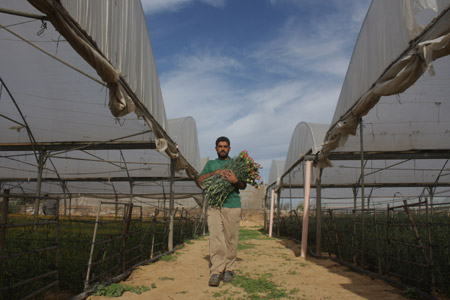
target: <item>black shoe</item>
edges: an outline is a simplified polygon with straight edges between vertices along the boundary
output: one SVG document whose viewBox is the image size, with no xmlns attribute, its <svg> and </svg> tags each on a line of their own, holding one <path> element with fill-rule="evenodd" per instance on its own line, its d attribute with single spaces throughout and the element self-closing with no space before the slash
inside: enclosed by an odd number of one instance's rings
<svg viewBox="0 0 450 300">
<path fill-rule="evenodd" d="M 223 277 L 223 281 L 226 282 L 232 282 L 232 281 L 234 277 L 234 272 L 232 271 L 225 271 Z"/>
<path fill-rule="evenodd" d="M 211 275 L 209 282 L 209 286 L 213 286 L 215 287 L 219 286 L 220 282 L 220 275 L 218 274 L 215 274 Z"/>
</svg>

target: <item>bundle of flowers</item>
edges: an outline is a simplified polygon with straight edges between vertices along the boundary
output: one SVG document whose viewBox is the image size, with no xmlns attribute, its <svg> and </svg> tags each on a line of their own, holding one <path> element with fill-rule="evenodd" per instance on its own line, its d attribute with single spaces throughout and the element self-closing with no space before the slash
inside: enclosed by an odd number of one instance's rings
<svg viewBox="0 0 450 300">
<path fill-rule="evenodd" d="M 225 165 L 225 169 L 231 169 L 239 181 L 256 186 L 258 180 L 260 179 L 259 173 L 259 169 L 262 169 L 261 165 L 255 162 L 253 158 L 249 156 L 247 151 L 243 149 L 236 158 L 231 159 L 229 163 Z M 235 186 L 221 176 L 216 174 L 204 180 L 202 184 L 205 188 L 205 194 L 208 200 L 208 204 L 211 206 L 222 207 L 228 196 L 235 190 Z"/>
</svg>

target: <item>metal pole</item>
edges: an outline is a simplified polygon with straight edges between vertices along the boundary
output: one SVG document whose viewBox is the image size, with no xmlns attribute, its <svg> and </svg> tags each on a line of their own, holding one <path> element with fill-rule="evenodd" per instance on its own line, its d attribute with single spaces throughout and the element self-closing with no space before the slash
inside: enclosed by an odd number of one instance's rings
<svg viewBox="0 0 450 300">
<path fill-rule="evenodd" d="M 45 157 L 45 151 L 39 151 L 38 171 L 37 185 L 36 188 L 36 196 L 39 197 L 41 196 L 41 188 L 42 178 L 43 168 Z M 34 208 L 34 212 L 35 220 L 38 216 L 39 212 L 39 206 L 40 198 L 35 198 Z"/>
<path fill-rule="evenodd" d="M 365 235 L 365 229 L 364 231 L 365 223 L 365 214 L 364 183 L 365 183 L 364 176 L 364 160 L 363 127 L 363 123 L 361 118 L 360 123 L 360 143 L 361 165 L 361 210 L 362 208 L 361 219 L 361 267 L 364 267 L 365 255 L 364 257 L 365 245 L 365 241 L 364 243 Z"/>
<path fill-rule="evenodd" d="M 269 237 L 272 237 L 273 221 L 274 207 L 275 191 L 276 190 L 272 189 L 271 201 L 270 212 L 269 230 Z"/>
<path fill-rule="evenodd" d="M 357 264 L 357 259 L 356 240 L 356 220 L 357 202 L 357 191 L 356 187 L 353 187 L 352 189 L 354 202 L 353 215 L 353 240 L 352 238 L 354 253 L 353 258 L 353 262 L 356 266 Z"/>
<path fill-rule="evenodd" d="M 305 164 L 306 168 L 305 172 L 304 197 L 304 208 L 302 230 L 301 256 L 302 258 L 306 258 L 308 235 L 309 211 L 310 191 L 311 177 L 312 165 L 312 161 L 306 161 Z"/>
<path fill-rule="evenodd" d="M 433 187 L 428 187 L 430 202 L 430 214 L 433 215 L 433 205 L 434 191 Z"/>
<path fill-rule="evenodd" d="M 170 168 L 171 175 L 170 180 L 170 189 L 169 210 L 169 228 L 168 245 L 168 249 L 170 252 L 173 248 L 174 227 L 174 187 L 175 167 L 176 161 L 175 159 L 171 159 Z"/>
<path fill-rule="evenodd" d="M 321 250 L 321 218 L 322 214 L 321 205 L 321 186 L 322 168 L 318 168 L 318 177 L 316 180 L 316 255 L 320 256 L 322 251 Z"/>
</svg>

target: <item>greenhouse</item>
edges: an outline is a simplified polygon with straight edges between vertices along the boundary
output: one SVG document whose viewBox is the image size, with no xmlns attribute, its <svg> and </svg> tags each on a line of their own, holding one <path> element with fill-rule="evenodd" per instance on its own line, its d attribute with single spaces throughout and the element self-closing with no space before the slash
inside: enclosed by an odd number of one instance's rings
<svg viewBox="0 0 450 300">
<path fill-rule="evenodd" d="M 276 214 L 274 231 L 298 239 L 308 239 L 314 253 L 319 256 L 324 252 L 341 262 L 367 270 L 388 281 L 415 286 L 429 293 L 448 293 L 449 265 L 445 261 L 449 255 L 450 247 L 444 235 L 449 230 L 448 215 L 450 206 L 449 171 L 450 146 L 448 136 L 450 105 L 449 101 L 450 33 L 449 1 L 413 1 L 403 2 L 373 1 L 361 29 L 348 69 L 331 125 L 327 126 L 326 133 L 301 122 L 293 132 L 284 169 L 270 183 L 276 197 L 266 197 L 266 209 L 270 209 L 269 201 L 277 201 L 277 207 L 269 213 Z M 280 202 L 292 201 L 293 197 L 304 200 L 304 211 L 294 210 L 294 214 L 280 208 Z M 300 232 L 302 219 L 299 214 L 307 214 L 310 203 L 312 218 L 309 223 L 309 235 Z"/>
<path fill-rule="evenodd" d="M 0 247 L 0 299 L 42 299 L 47 292 L 63 290 L 83 300 L 101 285 L 117 282 L 127 277 L 139 266 L 152 263 L 174 252 L 187 241 L 206 234 L 206 201 L 202 190 L 195 181 L 202 168 L 196 122 L 193 117 L 167 118 L 154 56 L 141 1 L 4 0 L 0 6 L 0 43 L 2 51 L 0 58 L 0 198 L 1 202 Z M 272 160 L 268 183 L 249 196 L 264 215 L 264 234 L 301 243 L 301 257 L 328 258 L 351 269 L 385 281 L 402 289 L 412 289 L 415 295 L 428 299 L 450 296 L 450 246 L 448 235 L 450 228 L 450 0 L 418 0 L 404 1 L 376 0 L 371 3 L 357 39 L 332 120 L 326 124 L 297 121 L 284 159 Z"/>
<path fill-rule="evenodd" d="M 140 1 L 12 1 L 1 1 L 1 65 L 0 106 L 1 153 L 0 182 L 2 203 L 3 221 L 1 244 L 2 270 L 15 270 L 0 275 L 1 294 L 17 298 L 33 297 L 55 286 L 77 293 L 89 290 L 100 280 L 106 280 L 128 271 L 136 264 L 173 250 L 175 245 L 204 231 L 204 218 L 202 214 L 202 190 L 194 183 L 195 176 L 201 168 L 196 123 L 192 117 L 167 119 L 145 18 Z M 44 261 L 41 268 L 33 268 L 38 260 Z M 31 246 L 37 237 L 39 244 Z M 110 255 L 115 250 L 120 255 Z"/>
</svg>

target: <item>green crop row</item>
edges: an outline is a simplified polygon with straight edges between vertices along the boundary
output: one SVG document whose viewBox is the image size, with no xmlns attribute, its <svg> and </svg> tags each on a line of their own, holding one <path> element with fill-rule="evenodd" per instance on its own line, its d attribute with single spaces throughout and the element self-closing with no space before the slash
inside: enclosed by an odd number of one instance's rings
<svg viewBox="0 0 450 300">
<path fill-rule="evenodd" d="M 61 218 L 58 225 L 54 224 L 27 226 L 8 227 L 5 234 L 5 240 L 2 253 L 0 277 L 0 299 L 19 299 L 57 280 L 59 289 L 74 295 L 83 291 L 87 272 L 95 224 L 95 218 Z M 130 222 L 127 235 L 123 234 L 126 226 L 121 218 L 104 220 L 98 222 L 96 241 L 92 258 L 93 263 L 90 274 L 89 283 L 105 281 L 121 273 L 139 262 L 167 251 L 168 239 L 168 220 L 161 219 L 155 220 L 151 219 L 145 220 L 134 219 Z M 174 245 L 181 244 L 186 240 L 194 238 L 200 232 L 197 220 L 182 219 L 174 222 Z M 33 217 L 27 216 L 9 215 L 7 224 L 33 224 Z M 57 270 L 56 274 L 13 288 L 6 288 L 23 281 Z M 40 217 L 39 222 L 45 222 L 52 219 Z"/>
<path fill-rule="evenodd" d="M 444 214 L 427 215 L 416 212 L 412 214 L 412 222 L 405 212 L 387 215 L 387 213 L 366 213 L 364 217 L 364 231 L 362 226 L 363 220 L 361 214 L 356 215 L 340 213 L 333 213 L 334 222 L 326 211 L 322 217 L 321 231 L 322 235 L 322 252 L 329 253 L 342 260 L 360 266 L 364 263 L 364 269 L 390 277 L 422 290 L 433 294 L 450 296 L 450 233 L 450 219 L 448 215 Z M 302 227 L 302 217 L 286 216 L 281 218 L 279 226 L 280 234 L 301 241 Z M 309 220 L 308 243 L 314 252 L 316 243 L 316 218 L 312 215 Z"/>
</svg>

